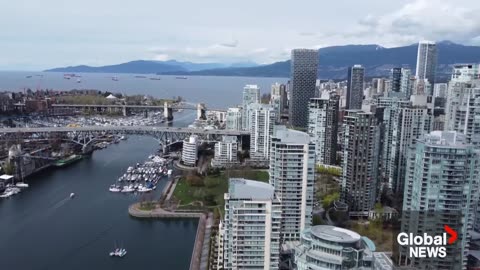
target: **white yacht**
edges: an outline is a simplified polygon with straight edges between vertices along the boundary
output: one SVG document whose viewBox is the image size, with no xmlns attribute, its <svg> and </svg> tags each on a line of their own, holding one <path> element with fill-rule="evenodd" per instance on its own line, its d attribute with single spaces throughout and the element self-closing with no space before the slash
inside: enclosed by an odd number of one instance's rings
<svg viewBox="0 0 480 270">
<path fill-rule="evenodd" d="M 26 183 L 22 182 L 17 182 L 16 185 L 16 187 L 23 188 L 27 188 L 30 186 Z"/>
<path fill-rule="evenodd" d="M 121 190 L 119 186 L 115 185 L 111 185 L 109 189 L 110 192 L 120 192 Z"/>
<path fill-rule="evenodd" d="M 123 193 L 125 193 L 134 192 L 135 190 L 132 185 L 128 185 L 130 186 L 124 186 L 122 190 L 120 191 Z"/>
<path fill-rule="evenodd" d="M 142 192 L 146 192 L 153 191 L 151 190 L 153 189 L 149 188 L 143 186 L 140 186 L 137 191 L 140 192 L 144 193 Z"/>
<path fill-rule="evenodd" d="M 9 191 L 6 191 L 2 194 L 0 194 L 0 198 L 7 198 L 13 195 L 13 192 Z"/>
</svg>

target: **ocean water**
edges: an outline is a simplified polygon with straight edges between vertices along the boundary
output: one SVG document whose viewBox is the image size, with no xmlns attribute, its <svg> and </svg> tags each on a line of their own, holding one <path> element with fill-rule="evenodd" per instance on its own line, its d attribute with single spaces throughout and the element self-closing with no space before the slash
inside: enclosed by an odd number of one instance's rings
<svg viewBox="0 0 480 270">
<path fill-rule="evenodd" d="M 40 89 L 68 90 L 75 89 L 96 89 L 104 91 L 118 92 L 126 94 L 138 94 L 149 95 L 160 98 L 168 98 L 180 96 L 190 102 L 207 104 L 207 108 L 225 108 L 236 105 L 241 103 L 243 87 L 247 84 L 257 84 L 263 93 L 270 93 L 271 85 L 276 82 L 285 83 L 289 80 L 285 78 L 236 77 L 192 76 L 188 76 L 187 79 L 178 79 L 174 76 L 143 75 L 147 78 L 136 78 L 134 74 L 81 73 L 75 73 L 80 77 L 81 82 L 77 83 L 76 77 L 69 80 L 64 79 L 63 73 L 51 72 L 0 72 L 0 91 L 22 91 L 29 88 L 33 90 Z M 118 77 L 118 81 L 112 80 L 112 77 Z M 149 80 L 153 78 L 160 78 L 160 80 Z M 28 79 L 27 76 L 33 76 Z"/>
</svg>

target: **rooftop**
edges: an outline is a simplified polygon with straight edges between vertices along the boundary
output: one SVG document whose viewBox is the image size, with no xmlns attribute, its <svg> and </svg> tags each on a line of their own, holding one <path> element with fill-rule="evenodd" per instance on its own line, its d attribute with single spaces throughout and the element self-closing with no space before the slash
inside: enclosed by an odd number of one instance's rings
<svg viewBox="0 0 480 270">
<path fill-rule="evenodd" d="M 311 227 L 311 233 L 317 237 L 323 239 L 334 242 L 341 243 L 351 243 L 359 241 L 361 237 L 358 233 L 345 229 L 333 226 L 325 225 L 319 225 Z"/>
<path fill-rule="evenodd" d="M 0 180 L 4 180 L 7 181 L 12 179 L 14 177 L 11 175 L 3 174 L 5 175 L 0 175 Z"/>
<path fill-rule="evenodd" d="M 424 136 L 424 138 L 419 140 L 424 142 L 428 145 L 435 146 L 456 147 L 460 147 L 465 148 L 469 146 L 466 141 L 465 135 L 461 133 L 454 131 L 432 131 L 432 132 Z"/>
<path fill-rule="evenodd" d="M 287 127 L 285 126 L 279 125 L 274 127 L 274 131 L 273 136 L 274 138 L 279 139 L 284 143 L 305 144 L 311 143 L 310 142 L 310 138 L 308 134 L 303 132 L 291 129 L 287 129 Z"/>
<path fill-rule="evenodd" d="M 265 183 L 247 179 L 241 178 L 229 178 L 229 194 L 230 198 L 237 199 L 260 199 L 258 200 L 273 199 L 274 197 L 274 188 L 272 185 Z"/>
</svg>

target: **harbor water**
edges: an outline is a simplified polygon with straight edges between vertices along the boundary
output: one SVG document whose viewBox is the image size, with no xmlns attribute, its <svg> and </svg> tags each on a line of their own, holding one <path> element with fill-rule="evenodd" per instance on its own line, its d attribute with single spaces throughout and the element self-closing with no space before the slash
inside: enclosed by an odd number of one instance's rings
<svg viewBox="0 0 480 270">
<path fill-rule="evenodd" d="M 271 85 L 276 82 L 282 83 L 286 83 L 288 79 L 282 78 L 221 77 L 205 76 L 188 76 L 188 79 L 176 79 L 176 76 L 156 75 L 145 75 L 147 78 L 136 78 L 134 74 L 81 73 L 74 73 L 81 78 L 81 83 L 77 83 L 75 79 L 67 80 L 63 78 L 63 73 L 55 72 L 12 72 L 2 71 L 0 74 L 0 91 L 22 91 L 26 89 L 34 90 L 39 89 L 68 90 L 75 89 L 92 89 L 122 93 L 128 95 L 138 94 L 145 95 L 150 95 L 159 98 L 169 98 L 180 96 L 190 102 L 197 103 L 202 102 L 207 104 L 207 108 L 225 108 L 237 105 L 242 102 L 242 95 L 243 87 L 247 84 L 257 84 L 260 88 L 262 93 L 270 93 Z M 149 77 L 160 77 L 162 80 L 150 80 Z M 118 81 L 111 80 L 113 76 L 118 77 Z M 33 76 L 28 79 L 27 76 Z"/>
<path fill-rule="evenodd" d="M 118 269 L 188 269 L 192 252 L 198 221 L 194 219 L 162 220 L 138 220 L 129 216 L 127 210 L 129 205 L 140 200 L 140 195 L 112 193 L 107 190 L 128 167 L 145 160 L 158 149 L 158 143 L 154 138 L 145 136 L 129 136 L 127 140 L 95 152 L 89 157 L 63 168 L 44 171 L 27 179 L 30 187 L 19 194 L 8 199 L 0 200 L 0 261 L 1 269 L 27 270 L 40 269 Z M 192 121 L 195 116 L 193 111 L 178 114 L 176 125 L 182 126 Z M 125 247 L 129 253 L 123 258 L 109 257 L 108 253 L 116 247 Z M 154 195 L 158 198 L 166 181 L 165 177 L 159 183 Z M 75 193 L 74 197 L 70 199 L 70 193 Z"/>
<path fill-rule="evenodd" d="M 198 221 L 194 219 L 180 220 L 140 220 L 129 217 L 127 210 L 129 205 L 140 200 L 139 195 L 112 193 L 108 191 L 110 185 L 114 183 L 119 176 L 123 175 L 128 167 L 145 160 L 158 149 L 158 144 L 153 138 L 144 136 L 130 136 L 127 141 L 111 145 L 106 149 L 94 152 L 92 156 L 63 168 L 44 171 L 26 180 L 31 186 L 21 193 L 8 199 L 0 200 L 0 269 L 24 270 L 105 269 L 154 269 L 177 270 L 188 269 L 191 257 Z M 241 103 L 243 87 L 247 84 L 258 84 L 264 94 L 269 92 L 273 82 L 287 83 L 285 78 L 210 77 L 190 76 L 186 79 L 178 80 L 173 76 L 160 76 L 161 80 L 140 79 L 131 74 L 78 74 L 81 78 L 81 83 L 63 79 L 63 73 L 21 72 L 0 72 L 0 91 L 18 91 L 42 89 L 64 90 L 79 89 L 94 89 L 104 91 L 118 92 L 129 95 L 136 94 L 149 95 L 160 98 L 170 98 L 174 96 L 181 96 L 190 102 L 206 102 L 207 108 L 224 108 Z M 195 118 L 195 111 L 174 112 L 173 126 L 188 126 Z M 126 248 L 128 252 L 124 258 L 109 257 L 109 253 L 115 246 Z M 158 197 L 166 181 L 162 179 L 155 192 Z M 112 81 L 111 76 L 118 76 L 119 81 Z M 70 193 L 75 193 L 74 199 L 70 199 Z"/>
</svg>

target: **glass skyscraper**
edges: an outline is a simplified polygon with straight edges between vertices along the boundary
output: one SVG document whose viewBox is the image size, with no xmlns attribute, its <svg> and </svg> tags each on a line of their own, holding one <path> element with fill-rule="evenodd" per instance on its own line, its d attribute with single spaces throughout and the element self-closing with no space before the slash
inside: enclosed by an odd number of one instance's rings
<svg viewBox="0 0 480 270">
<path fill-rule="evenodd" d="M 291 87 L 289 115 L 290 124 L 295 127 L 307 129 L 308 123 L 308 106 L 309 100 L 315 96 L 318 67 L 319 60 L 318 59 L 318 50 L 304 49 L 294 49 L 291 53 Z"/>
<path fill-rule="evenodd" d="M 346 109 L 354 110 L 358 110 L 362 108 L 363 97 L 364 83 L 364 68 L 360 65 L 354 65 L 348 69 L 348 77 L 346 101 Z"/>
<path fill-rule="evenodd" d="M 420 80 L 427 79 L 430 84 L 434 86 L 435 80 L 436 69 L 437 63 L 437 50 L 436 43 L 431 41 L 420 41 L 418 47 L 416 67 L 416 77 Z M 428 93 L 429 96 L 433 93 Z"/>
</svg>

